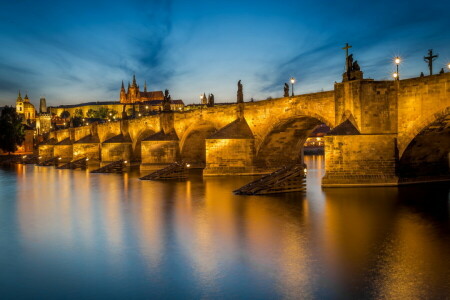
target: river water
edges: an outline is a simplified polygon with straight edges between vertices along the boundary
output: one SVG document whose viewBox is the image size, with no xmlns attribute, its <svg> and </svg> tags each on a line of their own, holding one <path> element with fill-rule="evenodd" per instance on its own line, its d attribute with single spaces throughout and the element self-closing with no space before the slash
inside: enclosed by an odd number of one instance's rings
<svg viewBox="0 0 450 300">
<path fill-rule="evenodd" d="M 203 178 L 197 173 L 192 174 L 188 182 L 162 182 L 140 181 L 137 174 L 91 174 L 86 171 L 56 170 L 52 167 L 18 166 L 0 170 L 0 299 L 188 299 L 192 298 L 237 299 L 448 299 L 450 292 L 450 184 L 428 184 L 398 188 L 355 188 L 321 189 L 319 180 L 324 174 L 322 156 L 310 156 L 305 158 L 309 168 L 306 193 L 296 193 L 274 196 L 235 196 L 231 191 L 250 181 L 252 177 L 223 177 Z"/>
</svg>

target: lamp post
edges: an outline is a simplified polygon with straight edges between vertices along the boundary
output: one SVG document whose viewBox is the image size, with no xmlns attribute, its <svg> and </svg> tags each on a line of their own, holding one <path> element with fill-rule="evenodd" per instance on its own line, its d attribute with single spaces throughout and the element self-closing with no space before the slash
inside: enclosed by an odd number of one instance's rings
<svg viewBox="0 0 450 300">
<path fill-rule="evenodd" d="M 393 77 L 397 80 L 399 80 L 399 65 L 401 62 L 401 61 L 400 57 L 395 57 L 394 61 L 396 65 L 396 73 L 393 73 L 397 75 Z"/>
<path fill-rule="evenodd" d="M 290 79 L 292 90 L 291 96 L 293 97 L 294 95 L 294 84 L 296 80 L 294 77 L 291 77 Z"/>
<path fill-rule="evenodd" d="M 394 79 L 394 80 L 398 80 L 398 73 L 396 72 L 395 71 L 392 75 Z"/>
<path fill-rule="evenodd" d="M 449 62 L 447 66 L 448 68 L 450 71 L 450 64 Z"/>
</svg>

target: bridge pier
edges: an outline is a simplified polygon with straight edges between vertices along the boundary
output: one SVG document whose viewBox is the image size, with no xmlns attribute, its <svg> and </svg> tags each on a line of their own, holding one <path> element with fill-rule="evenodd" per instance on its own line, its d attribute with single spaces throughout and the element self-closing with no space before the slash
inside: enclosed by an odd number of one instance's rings
<svg viewBox="0 0 450 300">
<path fill-rule="evenodd" d="M 121 160 L 126 161 L 125 165 L 130 165 L 132 157 L 132 143 L 131 139 L 128 135 L 124 136 L 123 134 L 120 134 L 102 143 L 101 150 L 101 166 L 105 165 Z"/>
<path fill-rule="evenodd" d="M 155 170 L 163 168 L 170 164 L 174 163 L 180 159 L 179 142 L 178 136 L 176 134 L 173 130 L 168 134 L 164 133 L 164 131 L 154 134 L 145 139 L 141 143 L 141 154 L 142 162 L 140 167 L 141 171 Z"/>
<path fill-rule="evenodd" d="M 41 158 L 40 157 L 40 161 L 44 161 L 54 157 L 54 148 L 57 141 L 55 138 L 51 138 L 45 142 L 40 144 L 38 148 L 38 153 Z"/>
<path fill-rule="evenodd" d="M 255 140 L 253 135 L 244 117 L 238 119 L 218 131 L 206 139 L 206 167 L 203 172 L 203 176 L 236 175 L 250 175 L 254 174 Z"/>
<path fill-rule="evenodd" d="M 74 143 L 73 148 L 73 159 L 76 160 L 85 157 L 87 157 L 91 163 L 93 161 L 99 162 L 100 160 L 100 144 L 97 138 L 97 140 L 96 140 L 90 136 L 88 136 Z"/>
<path fill-rule="evenodd" d="M 396 135 L 392 134 L 356 134 L 354 135 L 331 135 L 325 137 L 325 167 L 326 173 L 322 180 L 322 187 L 339 187 L 362 186 L 398 186 L 399 180 L 396 174 Z"/>
</svg>

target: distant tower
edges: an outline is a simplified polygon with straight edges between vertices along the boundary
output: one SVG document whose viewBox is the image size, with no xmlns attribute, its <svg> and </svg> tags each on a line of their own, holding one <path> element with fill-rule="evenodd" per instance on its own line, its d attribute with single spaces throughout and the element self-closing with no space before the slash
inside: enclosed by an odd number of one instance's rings
<svg viewBox="0 0 450 300">
<path fill-rule="evenodd" d="M 46 101 L 45 97 L 41 97 L 43 98 L 40 98 L 40 103 L 39 112 L 40 114 L 45 113 L 47 113 L 47 108 Z"/>
<path fill-rule="evenodd" d="M 16 112 L 19 114 L 24 114 L 24 110 L 23 99 L 22 99 L 20 91 L 18 92 L 18 96 L 16 100 Z"/>
<path fill-rule="evenodd" d="M 127 98 L 126 92 L 124 87 L 124 83 L 122 80 L 122 83 L 120 93 L 120 101 L 121 103 L 125 103 L 127 102 L 126 99 L 127 101 L 126 96 Z"/>
<path fill-rule="evenodd" d="M 204 93 L 201 100 L 201 104 L 203 105 L 207 105 L 208 104 L 208 100 L 205 93 Z"/>
<path fill-rule="evenodd" d="M 129 103 L 134 103 L 138 101 L 139 101 L 139 86 L 137 85 L 135 75 L 133 75 L 133 79 L 131 87 L 129 88 L 128 97 Z"/>
</svg>

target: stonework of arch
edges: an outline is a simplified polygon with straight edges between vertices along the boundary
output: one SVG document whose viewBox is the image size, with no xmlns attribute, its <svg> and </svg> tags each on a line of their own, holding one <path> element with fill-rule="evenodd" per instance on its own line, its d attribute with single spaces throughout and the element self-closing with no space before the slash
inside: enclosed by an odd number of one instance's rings
<svg viewBox="0 0 450 300">
<path fill-rule="evenodd" d="M 441 109 L 434 113 L 426 116 L 424 116 L 418 119 L 409 126 L 407 130 L 403 132 L 399 132 L 398 137 L 398 144 L 399 158 L 401 158 L 404 152 L 407 148 L 410 143 L 415 139 L 415 137 L 431 124 L 437 120 L 449 115 L 450 115 L 450 106 L 443 109 Z"/>
<path fill-rule="evenodd" d="M 271 124 L 271 128 L 268 132 L 258 144 L 256 150 L 255 165 L 260 168 L 277 169 L 280 165 L 284 165 L 303 160 L 302 159 L 302 152 L 303 146 L 307 138 L 317 125 L 323 124 L 323 121 L 313 117 L 299 115 L 301 116 L 287 118 L 279 120 L 277 123 Z"/>
<path fill-rule="evenodd" d="M 187 161 L 196 167 L 204 167 L 206 151 L 205 146 L 205 142 L 206 138 L 218 130 L 215 124 L 209 121 L 204 120 L 200 120 L 192 125 L 185 131 L 180 139 L 180 148 L 181 158 Z"/>
</svg>

